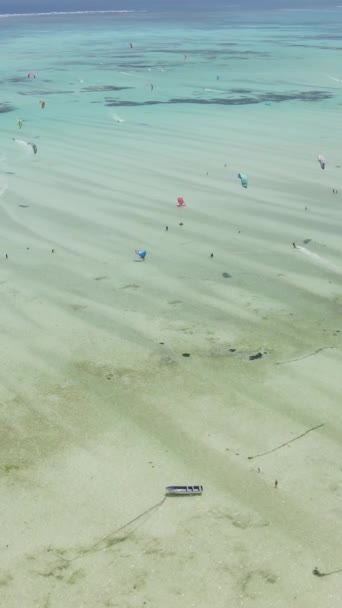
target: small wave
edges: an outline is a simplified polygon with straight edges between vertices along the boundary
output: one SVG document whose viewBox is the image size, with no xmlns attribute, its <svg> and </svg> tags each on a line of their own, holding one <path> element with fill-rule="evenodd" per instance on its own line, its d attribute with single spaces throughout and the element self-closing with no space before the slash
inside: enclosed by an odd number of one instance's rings
<svg viewBox="0 0 342 608">
<path fill-rule="evenodd" d="M 341 269 L 336 266 L 317 254 L 311 251 L 304 247 L 297 245 L 296 248 L 302 253 L 308 256 L 315 262 L 321 266 L 326 268 L 326 269 L 341 275 Z"/>
<path fill-rule="evenodd" d="M 133 13 L 138 12 L 133 10 L 86 10 L 84 11 L 58 11 L 46 12 L 24 13 L 16 13 L 0 14 L 0 18 L 24 17 L 47 16 L 70 15 L 90 14 L 127 13 Z"/>
<path fill-rule="evenodd" d="M 328 75 L 328 79 L 329 78 L 334 81 L 338 82 L 342 82 L 342 80 L 332 76 Z"/>
<path fill-rule="evenodd" d="M 203 90 L 210 92 L 215 92 L 222 93 L 222 90 L 207 88 L 206 88 Z"/>
<path fill-rule="evenodd" d="M 8 188 L 8 184 L 2 184 L 4 185 L 0 185 L 0 197 L 6 192 Z"/>
</svg>

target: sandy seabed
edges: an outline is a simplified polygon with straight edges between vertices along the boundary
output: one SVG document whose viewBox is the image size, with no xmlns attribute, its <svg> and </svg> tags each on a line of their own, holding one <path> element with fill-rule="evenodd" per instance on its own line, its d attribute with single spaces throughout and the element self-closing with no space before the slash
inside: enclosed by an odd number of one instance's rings
<svg viewBox="0 0 342 608">
<path fill-rule="evenodd" d="M 116 123 L 98 111 L 84 135 L 81 114 L 73 138 L 57 120 L 46 127 L 36 158 L 21 150 L 12 175 L 3 173 L 0 216 L 1 258 L 0 270 L 1 352 L 0 570 L 1 604 L 7 608 L 59 608 L 192 606 L 286 608 L 290 606 L 335 608 L 339 595 L 340 575 L 313 576 L 314 567 L 327 574 L 342 568 L 341 529 L 341 405 L 341 194 L 333 195 L 331 189 L 341 187 L 340 157 L 332 134 L 324 143 L 330 163 L 323 172 L 316 161 L 320 140 L 311 134 L 310 125 L 319 123 L 319 111 L 314 107 L 297 116 L 284 106 L 233 109 L 211 117 L 210 109 L 177 110 L 169 121 L 168 110 L 145 109 L 143 125 L 137 109 L 124 109 L 124 123 Z M 203 483 L 203 497 L 164 498 L 165 485 Z M 245 170 L 250 180 L 248 190 L 242 188 L 235 174 Z M 148 249 L 147 261 L 141 263 L 133 252 L 140 247 Z M 176 196 L 184 196 L 188 206 L 177 209 Z M 298 440 L 291 440 L 321 424 Z"/>
</svg>

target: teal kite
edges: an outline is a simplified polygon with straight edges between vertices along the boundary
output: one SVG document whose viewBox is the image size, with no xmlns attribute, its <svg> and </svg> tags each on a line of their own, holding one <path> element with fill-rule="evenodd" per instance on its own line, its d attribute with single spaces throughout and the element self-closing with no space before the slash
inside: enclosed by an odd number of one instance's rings
<svg viewBox="0 0 342 608">
<path fill-rule="evenodd" d="M 245 188 L 249 187 L 248 186 L 248 179 L 247 175 L 243 173 L 239 173 L 238 176 L 241 182 L 241 185 Z"/>
</svg>

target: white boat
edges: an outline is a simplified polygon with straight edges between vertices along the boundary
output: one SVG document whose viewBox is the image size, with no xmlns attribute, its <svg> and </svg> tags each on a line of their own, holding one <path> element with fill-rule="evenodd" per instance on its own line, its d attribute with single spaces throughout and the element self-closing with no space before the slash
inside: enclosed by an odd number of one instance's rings
<svg viewBox="0 0 342 608">
<path fill-rule="evenodd" d="M 186 485 L 184 486 L 170 486 L 166 487 L 166 494 L 169 495 L 192 495 L 196 494 L 199 495 L 203 493 L 203 486 L 201 485 Z"/>
</svg>

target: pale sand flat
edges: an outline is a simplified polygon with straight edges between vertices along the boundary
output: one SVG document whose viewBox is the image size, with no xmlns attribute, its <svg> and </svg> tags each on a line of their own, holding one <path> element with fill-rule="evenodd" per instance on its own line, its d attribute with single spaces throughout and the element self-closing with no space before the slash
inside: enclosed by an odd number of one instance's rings
<svg viewBox="0 0 342 608">
<path fill-rule="evenodd" d="M 340 274 L 342 217 L 339 202 L 329 195 L 325 174 L 309 163 L 313 143 L 309 141 L 293 154 L 299 128 L 306 132 L 317 116 L 308 110 L 307 125 L 293 120 L 280 149 L 274 141 L 280 128 L 269 115 L 249 129 L 248 137 L 227 117 L 225 125 L 200 121 L 201 130 L 180 121 L 178 130 L 167 124 L 140 132 L 125 122 L 126 134 L 110 138 L 105 121 L 94 124 L 91 146 L 86 138 L 70 141 L 55 128 L 53 150 L 47 147 L 40 165 L 23 166 L 0 201 L 0 237 L 10 259 L 1 261 L 1 487 L 0 518 L 3 524 L 1 552 L 1 597 L 6 608 L 125 606 L 141 606 L 208 605 L 271 608 L 292 606 L 294 587 L 302 605 L 327 608 L 326 593 L 339 598 L 340 578 L 317 580 L 311 569 L 332 570 L 342 563 L 339 535 L 340 524 L 341 342 L 340 308 L 342 295 Z M 96 542 L 160 501 L 170 483 L 204 483 L 203 497 L 181 500 L 167 499 L 162 506 L 98 547 Z M 246 167 L 251 185 L 245 192 L 222 166 L 228 152 L 221 136 L 223 126 L 229 129 L 229 173 Z M 249 461 L 248 456 L 272 449 L 320 422 L 326 425 L 301 440 L 260 459 Z M 313 241 L 306 247 L 332 264 L 323 266 L 292 248 L 292 240 L 300 242 L 309 234 Z M 149 251 L 145 264 L 134 264 L 134 249 L 142 245 Z M 176 198 L 183 194 L 188 202 L 186 209 L 176 209 Z M 260 360 L 249 361 L 247 356 L 260 350 L 269 353 Z M 24 200 L 30 207 L 24 215 L 17 203 Z M 227 268 L 233 277 L 227 281 L 221 276 Z M 167 134 L 168 148 L 159 151 Z M 330 157 L 339 152 L 331 143 Z"/>
</svg>

